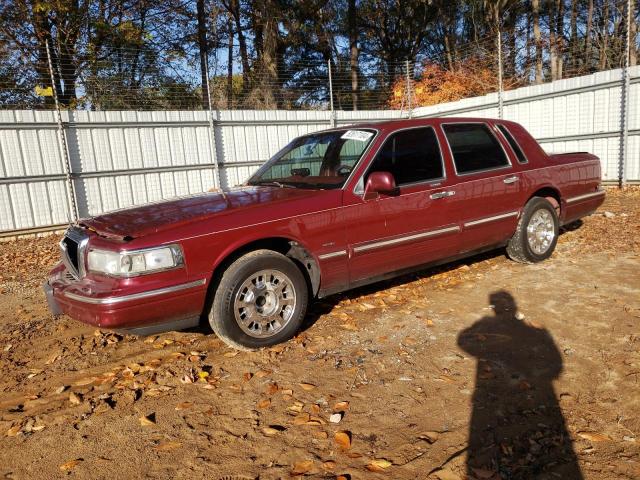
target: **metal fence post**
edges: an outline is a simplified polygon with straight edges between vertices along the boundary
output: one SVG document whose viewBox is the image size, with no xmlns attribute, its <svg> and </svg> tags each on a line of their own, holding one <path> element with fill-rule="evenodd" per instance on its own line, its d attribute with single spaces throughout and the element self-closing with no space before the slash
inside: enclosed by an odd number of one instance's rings
<svg viewBox="0 0 640 480">
<path fill-rule="evenodd" d="M 407 99 L 408 111 L 408 118 L 412 118 L 412 100 L 411 89 L 410 66 L 409 61 L 407 58 L 405 62 L 406 76 Z"/>
<path fill-rule="evenodd" d="M 503 66 L 502 49 L 501 30 L 499 25 L 498 28 L 497 40 L 498 58 L 498 118 L 503 119 L 504 100 L 503 95 Z"/>
<path fill-rule="evenodd" d="M 330 123 L 331 127 L 336 127 L 336 119 L 334 107 L 333 89 L 332 70 L 331 61 L 329 58 L 328 63 L 328 77 L 329 85 L 330 107 Z"/>
<path fill-rule="evenodd" d="M 59 148 L 62 156 L 66 179 L 66 187 L 69 204 L 71 211 L 68 211 L 68 219 L 70 224 L 78 220 L 79 216 L 76 197 L 75 187 L 72 174 L 72 170 L 66 134 L 62 119 L 52 62 L 49 42 L 46 39 L 45 44 L 47 52 L 48 65 L 55 107 L 57 114 L 57 120 Z"/>
<path fill-rule="evenodd" d="M 208 55 L 205 64 L 205 70 L 206 84 L 202 87 L 207 89 L 208 107 L 208 120 L 209 124 L 211 148 L 214 170 L 214 188 L 222 189 L 220 181 L 220 177 L 219 166 L 217 156 L 216 136 L 215 131 L 215 125 L 213 117 L 213 111 L 212 107 L 211 94 L 208 65 Z"/>
<path fill-rule="evenodd" d="M 633 13 L 631 10 L 631 0 L 627 0 L 625 10 L 626 19 L 625 50 L 625 57 L 622 72 L 622 76 L 620 108 L 620 142 L 618 168 L 618 184 L 619 188 L 623 188 L 626 182 L 626 161 L 628 153 L 629 109 L 630 73 L 631 33 L 631 24 Z"/>
</svg>

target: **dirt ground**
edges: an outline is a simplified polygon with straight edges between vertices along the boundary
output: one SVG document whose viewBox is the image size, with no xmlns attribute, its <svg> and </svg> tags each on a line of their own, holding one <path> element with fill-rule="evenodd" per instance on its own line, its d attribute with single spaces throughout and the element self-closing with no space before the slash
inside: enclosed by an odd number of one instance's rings
<svg viewBox="0 0 640 480">
<path fill-rule="evenodd" d="M 504 250 L 316 302 L 304 331 L 287 344 L 255 353 L 233 351 L 206 331 L 176 332 L 143 338 L 98 331 L 63 316 L 56 319 L 49 314 L 40 287 L 48 268 L 57 261 L 56 236 L 0 244 L 0 475 L 6 478 L 46 478 L 269 479 L 294 477 L 360 479 L 464 479 L 535 478 L 640 479 L 640 189 L 623 192 L 610 191 L 603 209 L 563 233 L 553 258 L 538 265 L 520 265 L 505 259 Z"/>
</svg>

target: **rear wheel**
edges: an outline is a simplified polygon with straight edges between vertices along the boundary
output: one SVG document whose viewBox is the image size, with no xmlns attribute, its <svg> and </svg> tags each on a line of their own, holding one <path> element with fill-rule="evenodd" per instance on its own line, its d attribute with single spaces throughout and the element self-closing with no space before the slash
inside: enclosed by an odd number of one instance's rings
<svg viewBox="0 0 640 480">
<path fill-rule="evenodd" d="M 234 348 L 249 350 L 271 346 L 285 341 L 292 337 L 300 327 L 305 316 L 308 299 L 308 288 L 303 274 L 293 261 L 278 252 L 267 250 L 257 250 L 241 257 L 231 264 L 223 274 L 215 294 L 209 317 L 210 324 L 215 333 L 226 343 Z"/>
<path fill-rule="evenodd" d="M 554 207 L 548 200 L 540 197 L 533 197 L 525 206 L 516 230 L 507 247 L 507 254 L 513 260 L 524 263 L 535 263 L 550 258 L 556 246 L 559 232 L 559 223 L 558 216 Z"/>
</svg>

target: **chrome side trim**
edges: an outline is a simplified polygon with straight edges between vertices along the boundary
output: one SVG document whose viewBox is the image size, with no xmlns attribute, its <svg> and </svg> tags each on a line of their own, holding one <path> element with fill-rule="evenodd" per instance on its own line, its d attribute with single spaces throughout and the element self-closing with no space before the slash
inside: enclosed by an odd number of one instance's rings
<svg viewBox="0 0 640 480">
<path fill-rule="evenodd" d="M 348 255 L 346 250 L 339 250 L 341 251 L 337 251 L 320 255 L 317 257 L 321 260 L 324 260 L 332 258 L 340 257 Z"/>
<path fill-rule="evenodd" d="M 354 252 L 366 251 L 382 247 L 410 241 L 422 238 L 427 238 L 451 232 L 460 231 L 460 227 L 456 226 L 444 228 L 411 235 L 403 237 L 380 241 L 354 247 Z"/>
<path fill-rule="evenodd" d="M 514 211 L 510 212 L 504 214 L 488 217 L 473 221 L 464 223 L 465 227 L 477 225 L 486 223 L 503 219 L 519 215 L 519 211 Z"/>
<path fill-rule="evenodd" d="M 99 298 L 88 297 L 65 291 L 64 296 L 70 299 L 85 303 L 103 305 L 109 305 L 146 298 L 150 297 L 183 290 L 206 284 L 206 278 L 186 283 L 158 289 L 146 291 L 128 295 Z"/>
<path fill-rule="evenodd" d="M 579 201 L 598 196 L 606 194 L 604 190 L 598 190 L 598 191 L 585 194 L 565 199 L 567 204 Z"/>
</svg>

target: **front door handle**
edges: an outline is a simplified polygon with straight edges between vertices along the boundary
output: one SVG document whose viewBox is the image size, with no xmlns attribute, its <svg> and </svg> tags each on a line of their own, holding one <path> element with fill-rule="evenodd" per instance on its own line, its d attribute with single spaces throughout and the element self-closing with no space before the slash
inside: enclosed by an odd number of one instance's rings
<svg viewBox="0 0 640 480">
<path fill-rule="evenodd" d="M 433 200 L 449 197 L 455 195 L 455 191 L 441 191 L 443 192 L 439 192 L 431 194 L 430 197 Z"/>
<path fill-rule="evenodd" d="M 512 176 L 510 176 L 503 179 L 503 183 L 508 184 L 512 184 L 518 181 L 518 177 L 514 175 Z"/>
</svg>

